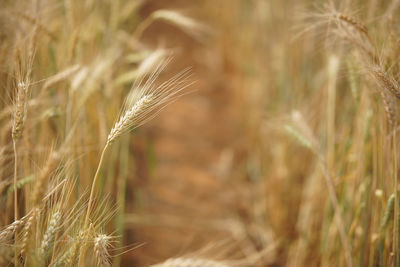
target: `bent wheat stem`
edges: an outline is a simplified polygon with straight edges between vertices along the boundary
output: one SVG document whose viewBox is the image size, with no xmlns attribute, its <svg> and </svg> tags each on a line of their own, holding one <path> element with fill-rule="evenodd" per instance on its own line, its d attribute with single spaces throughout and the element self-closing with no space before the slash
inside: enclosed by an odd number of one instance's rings
<svg viewBox="0 0 400 267">
<path fill-rule="evenodd" d="M 179 93 L 185 88 L 190 85 L 187 81 L 189 70 L 187 69 L 167 81 L 156 87 L 152 86 L 154 81 L 165 67 L 168 61 L 161 63 L 157 66 L 155 71 L 150 74 L 150 76 L 142 88 L 141 87 L 141 81 L 133 87 L 136 88 L 128 98 L 124 111 L 119 118 L 110 131 L 102 152 L 100 158 L 91 186 L 87 212 L 85 217 L 83 229 L 86 241 L 81 247 L 78 266 L 82 267 L 84 266 L 86 250 L 86 245 L 89 238 L 89 223 L 90 217 L 93 207 L 95 188 L 102 165 L 105 154 L 110 145 L 124 133 L 143 124 L 145 122 L 154 117 L 164 107 L 180 96 Z"/>
</svg>

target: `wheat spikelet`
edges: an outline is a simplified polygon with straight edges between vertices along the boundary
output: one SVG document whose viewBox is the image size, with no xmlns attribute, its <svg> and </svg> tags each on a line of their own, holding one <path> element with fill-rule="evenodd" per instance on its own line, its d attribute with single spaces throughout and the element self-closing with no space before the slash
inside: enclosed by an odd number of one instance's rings
<svg viewBox="0 0 400 267">
<path fill-rule="evenodd" d="M 381 233 L 383 233 L 387 226 L 390 220 L 392 219 L 394 211 L 395 195 L 396 194 L 392 194 L 389 198 L 387 204 L 384 214 L 381 221 L 380 228 Z"/>
<path fill-rule="evenodd" d="M 114 126 L 111 130 L 109 136 L 108 134 L 107 143 L 112 143 L 117 138 L 127 129 L 132 125 L 133 125 L 135 119 L 140 113 L 141 112 L 148 107 L 151 102 L 152 98 L 152 97 L 151 93 L 150 95 L 146 95 L 142 97 L 139 101 L 134 104 L 131 109 L 126 112 Z"/>
<path fill-rule="evenodd" d="M 107 267 L 111 266 L 109 261 L 110 257 L 109 250 L 111 246 L 111 243 L 112 237 L 104 234 L 98 234 L 94 239 L 94 251 L 97 258 L 98 264 L 100 266 Z"/>
<path fill-rule="evenodd" d="M 378 248 L 380 256 L 381 266 L 383 266 L 383 259 L 382 257 L 385 244 L 385 239 L 386 235 L 385 233 L 388 225 L 394 218 L 395 200 L 396 198 L 394 193 L 392 194 L 391 194 L 387 202 L 386 208 L 383 217 L 382 217 L 379 229 L 379 239 Z"/>
<path fill-rule="evenodd" d="M 30 214 L 27 214 L 27 215 L 18 220 L 15 221 L 0 232 L 0 242 L 3 243 L 7 240 L 19 229 L 24 225 L 27 219 Z"/>
<path fill-rule="evenodd" d="M 335 35 L 352 45 L 366 57 L 364 58 L 374 63 L 378 63 L 379 59 L 376 47 L 370 36 L 366 25 L 362 22 L 352 16 L 349 15 L 347 11 L 343 11 L 339 12 L 332 3 L 331 3 L 324 6 L 321 13 L 316 13 L 311 16 L 307 16 L 310 21 L 310 25 L 303 31 L 305 32 L 310 30 L 319 28 L 325 25 L 329 34 L 327 36 Z"/>
<path fill-rule="evenodd" d="M 388 93 L 382 90 L 380 90 L 380 93 L 386 115 L 388 121 L 390 126 L 394 127 L 397 123 L 397 114 L 396 110 L 397 110 L 395 102 L 393 97 Z"/>
<path fill-rule="evenodd" d="M 53 244 L 55 237 L 56 234 L 58 230 L 60 221 L 62 216 L 60 211 L 56 211 L 52 215 L 45 233 L 42 238 L 41 245 L 39 251 L 42 256 L 46 256 Z"/>
<path fill-rule="evenodd" d="M 400 99 L 400 86 L 398 82 L 387 73 L 379 66 L 375 66 L 369 69 L 370 74 L 375 81 L 379 87 L 379 91 L 384 107 L 388 122 L 391 126 L 395 126 L 397 123 L 397 110 L 395 101 L 395 97 Z"/>
<path fill-rule="evenodd" d="M 160 63 L 142 87 L 142 84 L 143 77 L 138 83 L 134 85 L 132 90 L 127 99 L 123 114 L 111 130 L 107 141 L 107 145 L 113 142 L 122 134 L 127 131 L 138 127 L 152 118 L 164 107 L 181 95 L 183 90 L 191 84 L 188 80 L 190 76 L 190 70 L 186 69 L 169 80 L 158 86 L 153 86 L 154 82 L 160 73 L 165 68 L 169 61 L 169 60 Z"/>
<path fill-rule="evenodd" d="M 386 73 L 379 67 L 375 67 L 370 69 L 370 71 L 372 75 L 375 79 L 378 84 L 379 86 L 380 84 L 381 89 L 385 90 L 389 92 L 396 97 L 400 99 L 400 87 L 397 81 L 391 77 Z"/>
<path fill-rule="evenodd" d="M 27 88 L 27 84 L 23 82 L 19 82 L 18 84 L 17 97 L 15 106 L 14 121 L 13 120 L 12 136 L 13 140 L 17 140 L 21 137 L 24 125 L 25 116 L 26 110 L 26 104 Z"/>
<path fill-rule="evenodd" d="M 368 31 L 366 26 L 361 22 L 356 19 L 345 14 L 339 12 L 334 15 L 338 20 L 348 24 L 352 26 L 360 32 L 365 34 L 368 35 Z"/>
<path fill-rule="evenodd" d="M 2 231 L 0 233 L 0 241 L 3 242 L 10 238 L 13 233 L 23 225 L 24 225 L 24 221 L 21 219 L 16 221 L 15 221 Z"/>
<path fill-rule="evenodd" d="M 140 113 L 141 112 L 147 108 L 151 102 L 152 98 L 152 97 L 151 93 L 150 95 L 146 95 L 141 98 L 138 102 L 133 105 L 131 109 L 126 112 L 115 125 L 111 130 L 109 135 L 108 136 L 107 143 L 111 143 L 122 134 L 125 130 L 129 129 L 130 126 L 133 125 L 135 120 Z"/>
<path fill-rule="evenodd" d="M 34 208 L 27 221 L 23 229 L 23 233 L 22 244 L 21 253 L 23 256 L 26 252 L 29 245 L 29 241 L 31 234 L 30 236 L 33 226 L 35 223 L 39 214 L 39 208 Z"/>
<path fill-rule="evenodd" d="M 154 265 L 151 266 L 155 267 L 229 267 L 229 265 L 225 263 L 217 261 L 206 259 L 198 258 L 181 257 L 177 258 L 171 258 L 162 263 Z"/>
</svg>

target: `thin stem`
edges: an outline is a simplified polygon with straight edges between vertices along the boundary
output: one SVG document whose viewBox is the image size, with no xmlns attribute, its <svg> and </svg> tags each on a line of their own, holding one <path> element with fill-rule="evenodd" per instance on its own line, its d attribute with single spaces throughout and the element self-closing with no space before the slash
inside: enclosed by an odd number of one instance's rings
<svg viewBox="0 0 400 267">
<path fill-rule="evenodd" d="M 393 155 L 394 181 L 395 197 L 394 212 L 393 216 L 394 220 L 393 235 L 393 249 L 395 266 L 399 266 L 398 251 L 398 231 L 399 233 L 398 216 L 398 193 L 397 186 L 398 188 L 397 173 L 397 163 L 396 142 L 397 144 L 396 138 L 397 134 L 395 133 L 398 131 L 394 131 L 393 138 Z"/>
<path fill-rule="evenodd" d="M 334 186 L 331 175 L 325 162 L 322 157 L 319 157 L 319 162 L 322 168 L 324 178 L 328 189 L 328 193 L 335 212 L 334 218 L 338 229 L 340 238 L 343 248 L 345 256 L 346 264 L 349 267 L 353 266 L 351 255 L 352 255 L 351 251 L 351 247 L 347 238 L 344 226 L 344 222 L 340 208 L 339 202 Z"/>
<path fill-rule="evenodd" d="M 13 138 L 14 163 L 14 178 L 13 182 L 14 194 L 14 221 L 15 223 L 18 219 L 18 201 L 17 182 L 17 140 Z M 17 241 L 18 232 L 17 229 L 14 233 L 14 266 L 18 266 L 18 260 L 17 249 L 17 245 L 16 247 Z"/>
<path fill-rule="evenodd" d="M 151 15 L 144 20 L 144 21 L 139 24 L 135 31 L 133 35 L 134 39 L 139 40 L 139 39 L 142 35 L 145 30 L 152 24 L 154 20 L 152 16 Z"/>
<path fill-rule="evenodd" d="M 88 205 L 87 213 L 86 214 L 84 223 L 84 227 L 83 228 L 87 239 L 88 234 L 89 222 L 90 215 L 92 208 L 93 204 L 95 187 L 100 171 L 104 158 L 105 152 L 106 152 L 109 145 L 108 141 L 103 149 L 94 178 L 92 182 Z M 79 261 L 78 265 L 79 267 L 83 267 L 84 265 L 84 260 L 86 252 L 86 242 L 84 242 L 80 251 Z"/>
<path fill-rule="evenodd" d="M 17 183 L 17 141 L 13 139 L 14 160 L 14 182 L 13 180 L 14 186 L 14 221 L 17 221 L 19 216 L 18 215 L 18 202 Z"/>
</svg>

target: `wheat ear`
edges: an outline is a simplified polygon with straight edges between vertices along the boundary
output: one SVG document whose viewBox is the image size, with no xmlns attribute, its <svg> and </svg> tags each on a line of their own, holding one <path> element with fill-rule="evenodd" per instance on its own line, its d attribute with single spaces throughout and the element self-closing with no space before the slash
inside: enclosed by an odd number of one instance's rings
<svg viewBox="0 0 400 267">
<path fill-rule="evenodd" d="M 22 226 L 24 225 L 24 221 L 21 219 L 22 220 L 17 220 L 15 221 L 7 227 L 2 231 L 0 233 L 0 240 L 2 243 L 9 239 L 12 234 L 18 229 Z"/>
<path fill-rule="evenodd" d="M 110 257 L 109 250 L 111 246 L 112 237 L 104 234 L 98 234 L 94 239 L 94 251 L 98 261 L 98 265 L 101 266 L 105 267 L 109 267 L 111 266 L 110 261 Z"/>
<path fill-rule="evenodd" d="M 41 253 L 39 254 L 45 258 L 46 258 L 47 253 L 48 255 L 49 250 L 53 244 L 56 234 L 59 228 L 59 224 L 61 220 L 61 213 L 60 211 L 56 211 L 52 215 L 45 233 L 42 240 L 39 252 Z"/>
<path fill-rule="evenodd" d="M 23 229 L 23 233 L 22 244 L 21 253 L 23 256 L 26 252 L 29 245 L 30 236 L 33 226 L 37 220 L 39 213 L 40 209 L 38 208 L 34 208 L 27 221 Z"/>
<path fill-rule="evenodd" d="M 25 225 L 27 219 L 30 215 L 30 213 L 29 213 L 20 219 L 15 221 L 11 224 L 9 225 L 1 231 L 0 232 L 0 243 L 4 243 L 19 229 L 23 226 Z"/>
</svg>

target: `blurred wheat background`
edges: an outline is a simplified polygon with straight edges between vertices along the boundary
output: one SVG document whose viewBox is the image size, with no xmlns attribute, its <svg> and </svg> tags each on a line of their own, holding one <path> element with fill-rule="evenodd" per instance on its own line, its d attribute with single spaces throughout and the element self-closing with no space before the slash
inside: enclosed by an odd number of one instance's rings
<svg viewBox="0 0 400 267">
<path fill-rule="evenodd" d="M 305 0 L 38 0 L 1 0 L 0 5 L 0 256 L 0 266 L 173 266 L 177 267 L 252 266 L 400 266 L 400 197 L 398 189 L 399 143 L 398 100 L 400 96 L 400 28 L 398 0 L 309 1 Z"/>
</svg>

